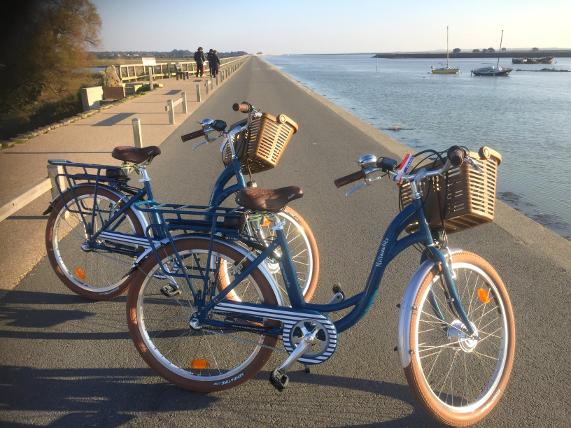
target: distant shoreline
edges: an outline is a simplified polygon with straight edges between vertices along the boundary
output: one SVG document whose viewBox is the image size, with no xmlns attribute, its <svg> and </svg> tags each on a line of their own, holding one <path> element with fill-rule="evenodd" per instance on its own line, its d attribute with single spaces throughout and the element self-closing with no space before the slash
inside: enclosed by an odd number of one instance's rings
<svg viewBox="0 0 571 428">
<path fill-rule="evenodd" d="M 502 58 L 514 58 L 527 57 L 531 58 L 551 56 L 556 57 L 571 57 L 571 49 L 562 49 L 560 50 L 540 50 L 536 51 L 530 50 L 523 50 L 499 52 L 468 52 L 450 53 L 449 57 L 452 59 L 457 58 L 497 58 L 498 56 Z M 417 58 L 446 58 L 446 52 L 411 52 L 407 53 L 395 52 L 390 53 L 378 53 L 373 55 L 374 58 L 396 59 Z"/>
</svg>

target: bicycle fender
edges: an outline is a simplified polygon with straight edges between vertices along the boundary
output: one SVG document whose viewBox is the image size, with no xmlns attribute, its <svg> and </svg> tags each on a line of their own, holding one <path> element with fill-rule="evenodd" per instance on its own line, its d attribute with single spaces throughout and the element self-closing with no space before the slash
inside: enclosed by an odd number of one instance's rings
<svg viewBox="0 0 571 428">
<path fill-rule="evenodd" d="M 258 267 L 270 285 L 276 297 L 279 306 L 284 306 L 284 303 L 280 289 L 276 281 L 265 265 L 265 263 L 261 263 Z M 213 238 L 213 241 L 230 247 L 239 253 L 250 261 L 254 261 L 256 257 L 251 253 L 242 247 L 230 241 L 217 238 Z M 137 259 L 134 263 L 131 271 L 137 268 L 143 261 L 147 257 L 154 257 L 153 248 L 147 248 Z M 181 235 L 173 238 L 173 242 L 187 238 L 193 238 L 197 239 L 210 240 L 212 237 L 205 235 Z M 169 244 L 168 238 L 166 238 L 159 242 L 163 245 Z"/>
<path fill-rule="evenodd" d="M 398 350 L 401 363 L 403 368 L 407 368 L 411 361 L 409 326 L 411 321 L 413 308 L 413 303 L 417 295 L 425 277 L 435 268 L 435 263 L 430 260 L 426 260 L 419 267 L 407 285 L 400 304 L 400 311 L 398 329 Z M 455 254 L 461 252 L 461 249 L 450 249 L 450 254 Z"/>
</svg>

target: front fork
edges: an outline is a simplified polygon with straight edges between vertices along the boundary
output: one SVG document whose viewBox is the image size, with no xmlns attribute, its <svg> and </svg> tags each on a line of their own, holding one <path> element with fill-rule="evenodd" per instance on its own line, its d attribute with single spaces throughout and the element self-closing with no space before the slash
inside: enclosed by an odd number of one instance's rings
<svg viewBox="0 0 571 428">
<path fill-rule="evenodd" d="M 444 253 L 440 250 L 432 246 L 431 248 L 427 249 L 430 253 L 431 257 L 434 261 L 436 266 L 444 280 L 444 284 L 448 295 L 449 303 L 451 308 L 462 322 L 470 336 L 476 333 L 470 321 L 459 296 L 451 266 L 452 264 L 452 254 L 449 253 L 449 262 L 447 261 Z M 445 317 L 436 299 L 432 290 L 431 290 L 428 297 L 431 305 L 437 317 L 444 321 Z"/>
</svg>

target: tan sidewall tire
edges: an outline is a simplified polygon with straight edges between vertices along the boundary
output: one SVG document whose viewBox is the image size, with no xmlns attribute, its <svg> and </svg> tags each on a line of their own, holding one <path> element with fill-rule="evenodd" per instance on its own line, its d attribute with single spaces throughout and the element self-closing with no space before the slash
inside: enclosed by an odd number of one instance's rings
<svg viewBox="0 0 571 428">
<path fill-rule="evenodd" d="M 137 316 L 137 302 L 140 289 L 146 276 L 146 272 L 150 272 L 156 264 L 156 258 L 154 254 L 150 254 L 142 262 L 131 278 L 127 304 L 127 319 L 130 335 L 138 351 L 147 364 L 161 376 L 181 388 L 192 391 L 207 393 L 232 388 L 246 381 L 259 372 L 271 356 L 273 350 L 263 347 L 249 365 L 241 373 L 234 375 L 234 379 L 241 374 L 243 374 L 240 378 L 224 385 L 214 385 L 214 382 L 190 380 L 172 372 L 160 363 L 148 349 L 141 336 Z M 266 304 L 277 305 L 277 299 L 270 285 L 260 270 L 256 268 L 251 275 L 259 286 Z M 191 238 L 177 240 L 177 247 L 179 251 L 194 249 L 209 250 L 209 239 Z M 228 256 L 237 261 L 242 260 L 243 256 L 238 251 L 215 242 L 212 246 L 212 250 Z M 277 337 L 266 336 L 263 343 L 266 347 L 274 347 L 277 342 Z M 168 245 L 160 248 L 162 258 L 172 254 L 172 247 Z M 249 264 L 245 261 L 244 268 Z"/>
<path fill-rule="evenodd" d="M 114 289 L 100 293 L 83 289 L 72 282 L 65 274 L 57 262 L 53 246 L 53 229 L 58 215 L 64 206 L 75 197 L 87 194 L 94 194 L 95 185 L 83 185 L 77 187 L 73 193 L 69 191 L 55 203 L 47 222 L 46 228 L 45 239 L 46 248 L 49 261 L 55 273 L 68 288 L 75 293 L 87 299 L 100 301 L 109 300 L 123 293 L 129 285 L 129 278 L 128 271 L 125 272 L 125 277 Z M 130 209 L 125 212 L 131 221 L 138 236 L 144 236 L 144 230 L 135 213 Z M 119 201 L 119 197 L 114 193 L 107 189 L 98 186 L 97 194 L 108 198 L 113 201 Z M 79 247 L 77 250 L 82 251 Z"/>
<path fill-rule="evenodd" d="M 320 271 L 320 262 L 319 251 L 315 237 L 311 229 L 307 223 L 299 213 L 289 206 L 286 206 L 283 212 L 292 217 L 295 221 L 299 223 L 304 231 L 311 247 L 312 255 L 313 269 L 311 279 L 307 290 L 304 296 L 304 300 L 307 302 L 311 301 L 317 288 Z"/>
<path fill-rule="evenodd" d="M 495 391 L 486 402 L 481 405 L 475 412 L 468 414 L 460 414 L 452 412 L 434 398 L 425 382 L 421 369 L 416 361 L 415 355 L 411 354 L 411 363 L 404 371 L 411 390 L 424 408 L 435 418 L 442 423 L 453 426 L 468 426 L 476 423 L 485 417 L 495 406 L 503 395 L 510 377 L 515 353 L 515 322 L 511 303 L 505 285 L 496 271 L 487 261 L 475 254 L 468 252 L 461 252 L 453 255 L 454 262 L 462 262 L 469 263 L 482 269 L 490 278 L 496 286 L 504 305 L 509 333 L 509 340 L 505 367 Z M 420 299 L 426 289 L 431 283 L 435 275 L 435 271 L 431 271 L 424 279 L 415 298 L 413 306 L 419 309 Z M 416 327 L 419 311 L 415 310 L 412 316 L 410 326 L 410 350 L 417 349 L 416 338 Z"/>
</svg>

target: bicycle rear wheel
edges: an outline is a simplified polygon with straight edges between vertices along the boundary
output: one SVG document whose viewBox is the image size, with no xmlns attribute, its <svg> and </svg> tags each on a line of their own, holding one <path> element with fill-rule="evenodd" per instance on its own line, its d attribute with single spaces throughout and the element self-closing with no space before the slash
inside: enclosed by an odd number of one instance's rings
<svg viewBox="0 0 571 428">
<path fill-rule="evenodd" d="M 195 302 L 186 279 L 165 276 L 159 267 L 156 256 L 152 254 L 145 259 L 132 277 L 127 304 L 127 319 L 131 336 L 138 351 L 147 364 L 165 379 L 184 389 L 201 392 L 211 392 L 233 387 L 247 380 L 256 374 L 268 360 L 278 338 L 251 331 L 244 331 L 221 327 L 199 326 L 190 322 L 195 309 Z M 177 250 L 188 273 L 199 277 L 190 281 L 198 290 L 203 290 L 203 281 L 208 263 L 209 239 L 188 237 L 176 241 Z M 251 303 L 277 304 L 276 295 L 262 272 L 257 268 L 234 288 L 241 301 Z M 210 266 L 219 266 L 224 263 L 224 273 L 231 281 L 248 263 L 247 254 L 220 242 L 213 242 Z M 181 265 L 173 262 L 173 249 L 170 244 L 158 249 L 161 259 L 172 273 L 182 273 Z M 219 277 L 214 269 L 209 275 L 209 280 L 215 287 Z M 219 321 L 231 321 L 222 315 L 213 313 L 210 317 Z M 164 293 L 168 290 L 177 289 L 176 293 Z M 252 326 L 261 326 L 253 322 Z M 265 321 L 269 327 L 271 321 Z"/>
<path fill-rule="evenodd" d="M 302 293 L 306 302 L 311 302 L 317 287 L 319 277 L 320 267 L 319 251 L 316 240 L 310 227 L 304 219 L 297 211 L 287 205 L 283 210 L 277 213 L 279 220 L 283 222 L 283 229 L 285 237 L 288 243 L 288 247 Z M 268 241 L 272 239 L 274 234 L 271 222 L 266 224 L 265 217 L 261 219 L 251 223 L 251 232 L 261 244 L 267 245 Z M 284 296 L 287 296 L 284 283 L 280 269 L 279 260 L 275 260 L 268 258 L 264 263 L 281 289 Z"/>
<path fill-rule="evenodd" d="M 452 268 L 455 274 L 458 292 L 471 323 L 478 334 L 471 337 L 450 306 L 450 301 L 441 276 L 432 271 L 424 278 L 413 303 L 414 309 L 409 327 L 411 362 L 404 370 L 410 387 L 426 410 L 442 423 L 457 426 L 471 425 L 483 419 L 498 403 L 509 381 L 515 353 L 515 325 L 512 307 L 506 288 L 498 274 L 488 262 L 473 253 L 462 252 L 453 255 Z"/>
<path fill-rule="evenodd" d="M 45 238 L 48 257 L 51 265 L 57 275 L 70 290 L 86 298 L 94 300 L 108 300 L 122 293 L 128 285 L 128 273 L 133 264 L 133 256 L 121 253 L 87 248 L 85 244 L 87 240 L 86 222 L 93 220 L 93 231 L 99 230 L 104 222 L 109 219 L 121 200 L 121 196 L 110 190 L 100 186 L 82 185 L 67 192 L 56 202 L 48 219 Z M 134 212 L 129 208 L 118 222 L 113 231 L 144 237 L 143 227 Z"/>
</svg>

